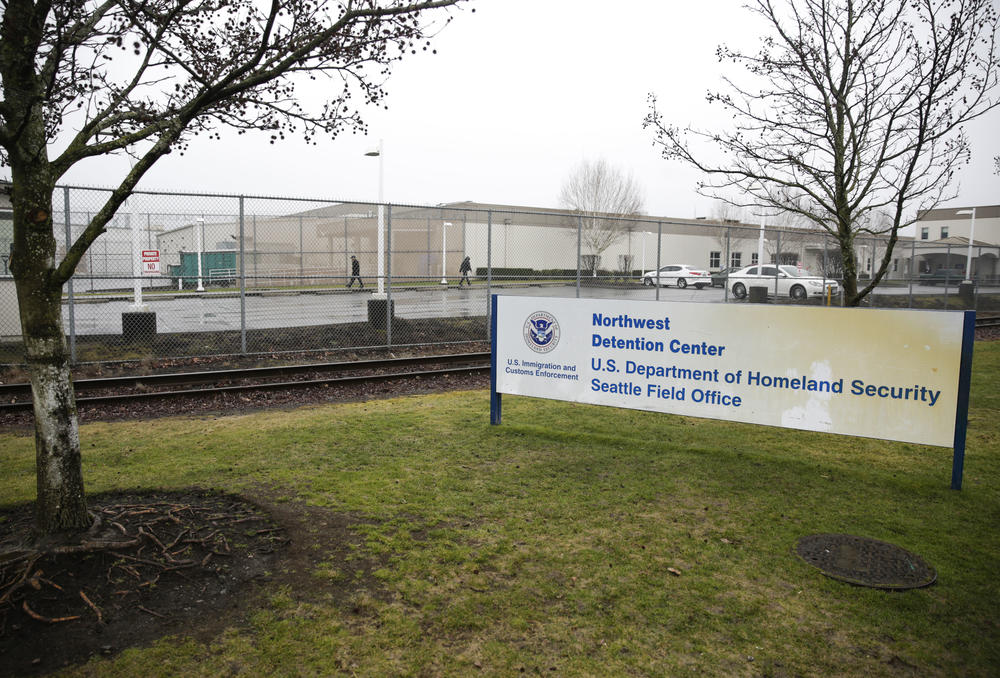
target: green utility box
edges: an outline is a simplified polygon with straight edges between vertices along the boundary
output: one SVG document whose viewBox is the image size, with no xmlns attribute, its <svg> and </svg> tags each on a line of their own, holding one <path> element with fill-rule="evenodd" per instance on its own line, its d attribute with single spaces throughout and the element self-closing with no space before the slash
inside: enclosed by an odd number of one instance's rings
<svg viewBox="0 0 1000 678">
<path fill-rule="evenodd" d="M 230 250 L 213 250 L 201 252 L 202 262 L 201 278 L 203 287 L 214 286 L 228 286 L 233 285 L 238 276 L 237 263 L 237 252 Z M 198 253 L 194 252 L 180 251 L 180 265 L 168 265 L 168 275 L 176 281 L 180 280 L 183 288 L 196 288 L 198 284 Z"/>
</svg>

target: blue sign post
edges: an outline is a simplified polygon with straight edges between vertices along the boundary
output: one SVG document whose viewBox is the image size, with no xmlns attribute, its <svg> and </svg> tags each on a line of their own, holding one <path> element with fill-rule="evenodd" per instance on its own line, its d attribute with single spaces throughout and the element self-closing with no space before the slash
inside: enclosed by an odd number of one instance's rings
<svg viewBox="0 0 1000 678">
<path fill-rule="evenodd" d="M 498 370 L 497 361 L 497 319 L 498 295 L 494 294 L 491 298 L 491 392 L 490 410 L 491 425 L 499 425 L 501 422 L 501 411 L 502 407 L 501 396 L 497 389 Z"/>
<path fill-rule="evenodd" d="M 969 396 L 971 385 L 971 378 L 975 325 L 975 311 L 965 311 L 964 316 L 961 357 L 961 362 L 959 374 L 958 399 L 955 427 L 951 489 L 961 491 L 964 465 L 964 459 L 968 419 Z"/>
</svg>

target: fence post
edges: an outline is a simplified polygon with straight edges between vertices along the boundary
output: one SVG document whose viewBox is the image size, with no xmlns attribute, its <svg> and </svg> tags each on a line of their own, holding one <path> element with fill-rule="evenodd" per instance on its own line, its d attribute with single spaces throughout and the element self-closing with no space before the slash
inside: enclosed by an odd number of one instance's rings
<svg viewBox="0 0 1000 678">
<path fill-rule="evenodd" d="M 576 298 L 580 298 L 581 276 L 581 269 L 582 261 L 581 257 L 582 237 L 582 217 L 578 216 L 577 248 L 576 273 Z"/>
<path fill-rule="evenodd" d="M 662 222 L 658 221 L 657 240 L 656 274 L 654 278 L 655 296 L 655 300 L 659 302 L 660 296 L 660 277 L 659 273 L 662 266 L 661 262 L 662 238 Z"/>
<path fill-rule="evenodd" d="M 732 226 L 727 226 L 726 229 L 725 252 L 725 258 L 722 263 L 726 264 L 723 269 L 731 267 L 731 236 Z M 729 297 L 728 296 L 729 289 L 728 278 L 728 272 L 725 279 L 723 279 L 724 297 L 724 301 L 728 302 Z"/>
<path fill-rule="evenodd" d="M 913 293 L 914 275 L 916 271 L 915 248 L 916 237 L 911 242 L 911 255 L 908 270 L 908 307 L 913 309 Z"/>
<path fill-rule="evenodd" d="M 385 222 L 385 245 L 386 259 L 385 270 L 386 274 L 385 289 L 387 294 L 386 299 L 386 315 L 387 347 L 391 347 L 392 343 L 392 322 L 394 318 L 392 287 L 392 222 L 391 205 L 384 206 L 386 215 Z"/>
<path fill-rule="evenodd" d="M 824 297 L 823 302 L 827 306 L 829 303 L 829 292 L 827 284 L 827 270 L 828 272 L 826 257 L 827 244 L 826 243 L 826 238 L 824 235 L 823 242 L 823 249 L 821 261 L 823 282 Z"/>
<path fill-rule="evenodd" d="M 782 252 L 781 245 L 781 239 L 782 231 L 778 229 L 777 233 L 776 254 L 774 263 L 776 272 L 774 282 L 774 295 L 776 300 L 778 297 L 778 277 L 780 270 L 779 266 L 781 265 Z M 760 267 L 764 267 L 764 262 L 757 262 Z M 757 269 L 762 272 L 762 268 Z"/>
<path fill-rule="evenodd" d="M 487 337 L 488 341 L 492 339 L 491 331 L 492 327 L 491 323 L 492 321 L 492 260 L 492 210 L 487 210 L 487 276 L 486 315 Z"/>
<path fill-rule="evenodd" d="M 944 306 L 946 310 L 949 306 L 949 286 L 950 276 L 946 273 L 944 277 L 945 292 L 944 299 Z M 952 265 L 951 258 L 951 246 L 949 243 L 946 248 L 946 261 L 945 268 L 950 270 Z"/>
<path fill-rule="evenodd" d="M 245 268 L 245 201 L 244 196 L 240 195 L 238 200 L 239 204 L 239 268 L 240 290 L 240 328 L 241 337 L 240 341 L 242 354 L 247 354 L 246 335 L 247 331 L 246 326 L 246 291 Z"/>
<path fill-rule="evenodd" d="M 299 284 L 304 285 L 303 279 L 304 273 L 304 256 L 303 233 L 303 218 L 300 214 L 298 218 L 299 242 L 299 262 L 300 260 L 299 271 L 300 277 Z"/>
<path fill-rule="evenodd" d="M 87 250 L 88 262 L 88 269 L 90 280 L 90 290 L 92 294 L 95 288 L 94 285 L 94 268 L 93 249 L 93 245 Z"/>
<path fill-rule="evenodd" d="M 102 272 L 105 279 L 108 277 L 108 261 L 109 257 L 108 250 L 108 239 L 107 234 L 103 234 L 100 237 L 103 243 L 104 255 L 103 270 Z M 91 213 L 87 212 L 86 223 L 89 224 L 91 219 Z M 104 284 L 107 284 L 106 279 Z"/>
<path fill-rule="evenodd" d="M 865 262 L 865 267 L 868 274 L 868 285 L 872 284 L 874 277 L 874 263 L 877 257 L 877 249 L 878 241 L 872 237 L 870 249 L 871 253 Z M 877 308 L 875 296 L 875 288 L 874 286 L 869 294 L 869 308 Z"/>
<path fill-rule="evenodd" d="M 68 308 L 70 339 L 69 343 L 70 353 L 70 364 L 76 364 L 75 327 L 74 288 L 73 277 L 71 276 L 67 283 L 68 293 Z M 69 187 L 63 187 L 64 199 L 65 229 L 65 235 L 66 249 L 68 251 L 72 244 L 70 200 L 70 191 Z"/>
</svg>

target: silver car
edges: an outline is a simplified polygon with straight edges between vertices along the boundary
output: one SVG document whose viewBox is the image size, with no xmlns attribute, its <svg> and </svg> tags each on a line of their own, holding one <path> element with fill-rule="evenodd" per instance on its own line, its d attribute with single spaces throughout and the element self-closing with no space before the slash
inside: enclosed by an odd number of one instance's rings
<svg viewBox="0 0 1000 678">
<path fill-rule="evenodd" d="M 754 265 L 729 273 L 727 283 L 733 296 L 739 299 L 746 297 L 750 286 L 762 286 L 767 288 L 769 296 L 786 296 L 798 300 L 803 300 L 809 297 L 824 297 L 828 294 L 835 295 L 839 293 L 839 284 L 833 279 L 814 275 L 808 271 L 791 265 L 770 265 L 758 266 Z"/>
<path fill-rule="evenodd" d="M 711 274 L 707 271 L 687 265 L 679 264 L 677 265 L 666 265 L 657 270 L 647 272 L 643 274 L 642 281 L 645 286 L 657 285 L 662 286 L 672 284 L 681 289 L 686 288 L 689 284 L 695 286 L 698 290 L 712 285 Z"/>
</svg>

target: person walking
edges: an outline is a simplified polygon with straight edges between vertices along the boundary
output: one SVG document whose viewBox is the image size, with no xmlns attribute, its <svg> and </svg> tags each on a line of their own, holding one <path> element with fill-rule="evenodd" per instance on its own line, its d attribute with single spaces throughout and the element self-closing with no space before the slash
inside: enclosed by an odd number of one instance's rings
<svg viewBox="0 0 1000 678">
<path fill-rule="evenodd" d="M 459 283 L 459 287 L 461 287 L 463 282 L 465 282 L 467 286 L 471 287 L 471 283 L 469 277 L 469 273 L 472 269 L 470 256 L 466 256 L 460 265 L 460 272 L 462 276 Z"/>
<path fill-rule="evenodd" d="M 360 276 L 360 262 L 357 260 L 355 255 L 351 255 L 351 278 L 346 288 L 351 288 L 355 280 L 357 280 L 359 284 L 359 289 L 364 289 L 364 283 Z"/>
</svg>

